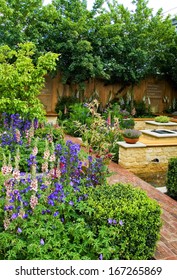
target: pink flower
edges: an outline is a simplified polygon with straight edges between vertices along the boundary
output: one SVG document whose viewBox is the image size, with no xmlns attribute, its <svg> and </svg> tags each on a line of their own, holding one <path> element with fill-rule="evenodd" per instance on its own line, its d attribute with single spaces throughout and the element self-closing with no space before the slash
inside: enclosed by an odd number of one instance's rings
<svg viewBox="0 0 177 280">
<path fill-rule="evenodd" d="M 34 209 L 38 203 L 38 198 L 34 195 L 32 195 L 30 199 L 30 205 L 32 209 Z"/>
<path fill-rule="evenodd" d="M 56 158 L 55 155 L 56 154 L 52 154 L 50 157 L 49 161 L 52 162 L 54 162 Z"/>
<path fill-rule="evenodd" d="M 47 174 L 48 170 L 48 162 L 44 162 L 42 165 L 42 172 L 46 172 Z"/>
<path fill-rule="evenodd" d="M 19 130 L 17 128 L 15 134 L 17 143 L 19 143 L 21 138 L 21 135 Z"/>
<path fill-rule="evenodd" d="M 47 159 L 49 158 L 50 154 L 49 150 L 46 150 L 44 153 L 44 159 L 48 160 Z"/>
<path fill-rule="evenodd" d="M 54 168 L 52 169 L 51 169 L 49 173 L 50 177 L 55 178 L 59 178 L 61 174 L 61 172 L 58 168 Z"/>
<path fill-rule="evenodd" d="M 32 179 L 31 184 L 30 186 L 32 190 L 37 191 L 38 186 L 38 182 L 37 179 Z"/>
<path fill-rule="evenodd" d="M 36 147 L 34 147 L 32 153 L 35 157 L 36 156 L 38 152 L 38 148 Z"/>
<path fill-rule="evenodd" d="M 2 174 L 4 175 L 8 175 L 8 166 L 7 165 L 3 165 L 1 169 Z"/>
<path fill-rule="evenodd" d="M 13 173 L 12 173 L 14 180 L 15 178 L 18 182 L 20 179 L 20 171 L 18 169 L 14 169 Z"/>
</svg>

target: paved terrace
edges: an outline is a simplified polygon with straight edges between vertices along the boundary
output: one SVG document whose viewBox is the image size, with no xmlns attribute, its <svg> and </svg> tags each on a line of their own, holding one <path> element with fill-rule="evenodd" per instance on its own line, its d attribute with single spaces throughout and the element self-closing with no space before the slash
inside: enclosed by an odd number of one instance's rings
<svg viewBox="0 0 177 280">
<path fill-rule="evenodd" d="M 163 211 L 162 216 L 163 225 L 161 231 L 161 237 L 158 243 L 154 258 L 157 260 L 177 260 L 177 202 L 161 192 L 132 173 L 123 168 L 119 165 L 113 162 L 111 162 L 109 166 L 109 170 L 115 174 L 108 178 L 109 184 L 113 184 L 119 182 L 130 183 L 136 187 L 139 187 L 147 192 L 148 196 L 158 201 Z M 66 135 L 66 140 L 70 140 L 75 143 L 81 144 L 81 141 L 77 138 Z"/>
</svg>

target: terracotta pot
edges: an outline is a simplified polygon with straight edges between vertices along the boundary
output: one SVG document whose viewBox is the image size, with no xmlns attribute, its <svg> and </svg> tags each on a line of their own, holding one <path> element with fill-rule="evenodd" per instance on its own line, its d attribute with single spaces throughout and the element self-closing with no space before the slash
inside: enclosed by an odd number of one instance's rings
<svg viewBox="0 0 177 280">
<path fill-rule="evenodd" d="M 124 137 L 125 142 L 129 144 L 136 144 L 134 143 L 138 142 L 139 138 L 128 138 Z"/>
</svg>

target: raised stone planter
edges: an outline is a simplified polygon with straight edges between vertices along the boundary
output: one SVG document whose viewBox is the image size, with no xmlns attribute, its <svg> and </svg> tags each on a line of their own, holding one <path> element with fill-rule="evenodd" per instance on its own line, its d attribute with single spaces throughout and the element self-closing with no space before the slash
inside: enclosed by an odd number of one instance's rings
<svg viewBox="0 0 177 280">
<path fill-rule="evenodd" d="M 172 130 L 173 129 L 177 129 L 177 123 L 175 122 L 161 123 L 153 121 L 145 121 L 145 129 L 168 129 Z"/>
<path fill-rule="evenodd" d="M 124 142 L 118 142 L 119 146 L 119 164 L 123 167 L 132 172 L 138 175 L 144 173 L 149 174 L 161 172 L 166 172 L 168 168 L 168 163 L 169 159 L 173 157 L 177 157 L 177 142 L 175 143 L 169 143 L 168 145 L 167 141 L 165 144 L 161 143 L 160 144 L 156 143 L 147 144 L 140 142 L 135 143 L 137 144 L 128 144 Z"/>
</svg>

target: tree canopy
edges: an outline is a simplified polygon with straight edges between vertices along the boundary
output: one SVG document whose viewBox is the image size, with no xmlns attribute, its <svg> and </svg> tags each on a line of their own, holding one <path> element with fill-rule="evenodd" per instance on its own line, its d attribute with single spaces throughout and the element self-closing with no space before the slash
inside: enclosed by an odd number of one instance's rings
<svg viewBox="0 0 177 280">
<path fill-rule="evenodd" d="M 136 0 L 132 1 L 135 7 L 134 11 L 130 11 L 117 1 L 96 0 L 91 10 L 87 9 L 87 0 L 53 0 L 51 5 L 43 6 L 43 1 L 35 0 L 25 0 L 21 1 L 15 0 L 0 0 L 0 45 L 6 44 L 15 49 L 18 43 L 23 43 L 29 41 L 33 42 L 37 49 L 36 56 L 49 51 L 60 54 L 60 58 L 57 63 L 57 69 L 62 73 L 63 83 L 80 83 L 91 78 L 99 78 L 105 80 L 106 83 L 120 82 L 126 85 L 133 85 L 138 83 L 143 79 L 149 76 L 165 77 L 177 85 L 177 35 L 171 21 L 170 17 L 164 17 L 161 9 L 155 15 L 148 5 L 148 1 L 144 0 Z"/>
</svg>

